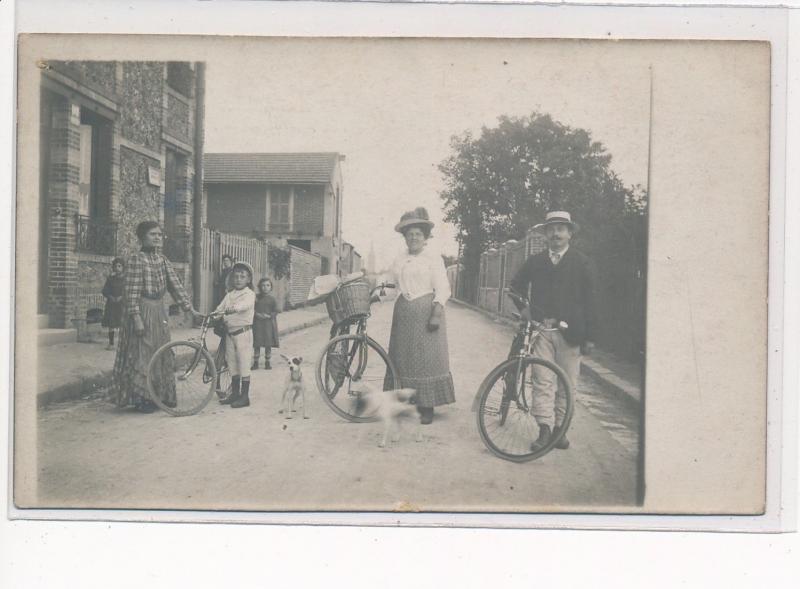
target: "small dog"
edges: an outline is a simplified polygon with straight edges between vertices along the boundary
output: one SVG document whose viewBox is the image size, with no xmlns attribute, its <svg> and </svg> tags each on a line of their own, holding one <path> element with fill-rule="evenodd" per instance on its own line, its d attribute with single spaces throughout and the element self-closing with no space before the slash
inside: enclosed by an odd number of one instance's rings
<svg viewBox="0 0 800 589">
<path fill-rule="evenodd" d="M 383 435 L 378 444 L 381 448 L 385 447 L 391 435 L 392 442 L 399 442 L 402 419 L 411 415 L 416 416 L 416 391 L 412 389 L 377 390 L 363 382 L 354 384 L 354 388 L 358 394 L 357 407 L 361 415 L 375 415 L 384 424 Z M 418 429 L 414 439 L 420 443 L 422 439 L 420 430 Z"/>
<path fill-rule="evenodd" d="M 292 413 L 295 412 L 295 403 L 299 397 L 302 402 L 302 414 L 304 419 L 310 418 L 306 415 L 305 394 L 305 386 L 301 368 L 302 361 L 302 357 L 294 357 L 290 358 L 282 354 L 281 357 L 286 361 L 290 371 L 287 377 L 281 401 L 281 408 L 278 413 L 285 413 L 285 419 L 292 419 Z"/>
</svg>

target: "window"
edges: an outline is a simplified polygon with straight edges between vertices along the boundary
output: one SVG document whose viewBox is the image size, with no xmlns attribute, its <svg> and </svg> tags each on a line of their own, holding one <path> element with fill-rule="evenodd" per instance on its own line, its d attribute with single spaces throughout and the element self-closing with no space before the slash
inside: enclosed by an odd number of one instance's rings
<svg viewBox="0 0 800 589">
<path fill-rule="evenodd" d="M 108 255 L 116 254 L 116 225 L 110 217 L 111 206 L 112 168 L 112 122 L 84 106 L 81 110 L 79 132 L 79 146 L 80 152 L 78 186 L 79 200 L 78 205 L 78 237 L 77 246 L 79 250 Z"/>
<path fill-rule="evenodd" d="M 270 204 L 269 221 L 271 228 L 283 228 L 288 229 L 290 225 L 291 190 L 290 187 L 272 187 L 270 190 Z"/>
</svg>

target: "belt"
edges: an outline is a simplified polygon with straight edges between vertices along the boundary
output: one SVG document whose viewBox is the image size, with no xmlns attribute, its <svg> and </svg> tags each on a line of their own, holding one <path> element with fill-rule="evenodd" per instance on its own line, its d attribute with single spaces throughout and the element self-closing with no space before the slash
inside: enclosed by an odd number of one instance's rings
<svg viewBox="0 0 800 589">
<path fill-rule="evenodd" d="M 251 330 L 252 326 L 248 325 L 232 331 L 228 331 L 228 335 L 232 336 L 236 336 Z"/>
<path fill-rule="evenodd" d="M 163 298 L 165 294 L 166 290 L 163 290 L 158 293 L 150 294 L 141 293 L 141 297 L 144 298 L 151 300 L 159 300 Z"/>
</svg>

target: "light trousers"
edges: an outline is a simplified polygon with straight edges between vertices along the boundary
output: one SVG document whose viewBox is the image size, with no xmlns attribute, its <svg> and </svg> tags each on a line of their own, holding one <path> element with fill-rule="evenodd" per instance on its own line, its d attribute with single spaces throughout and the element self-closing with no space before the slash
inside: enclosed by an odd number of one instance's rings
<svg viewBox="0 0 800 589">
<path fill-rule="evenodd" d="M 249 378 L 251 373 L 251 368 L 253 352 L 253 336 L 252 329 L 234 336 L 226 335 L 226 347 L 225 351 L 226 359 L 231 375 Z"/>
<path fill-rule="evenodd" d="M 565 390 L 560 384 L 556 374 L 551 370 L 535 365 L 532 376 L 533 401 L 532 414 L 539 425 L 548 425 L 551 429 L 555 426 L 560 426 L 566 414 L 567 406 Z M 577 385 L 581 359 L 580 346 L 568 344 L 560 331 L 548 331 L 542 333 L 534 343 L 533 352 L 535 356 L 553 362 L 563 369 L 572 386 L 573 394 Z"/>
</svg>

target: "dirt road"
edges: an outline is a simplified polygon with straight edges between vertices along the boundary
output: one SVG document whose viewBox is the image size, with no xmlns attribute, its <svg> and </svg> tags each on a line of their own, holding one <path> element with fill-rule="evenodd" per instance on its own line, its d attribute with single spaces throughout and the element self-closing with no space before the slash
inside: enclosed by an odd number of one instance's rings
<svg viewBox="0 0 800 589">
<path fill-rule="evenodd" d="M 60 507 L 273 510 L 352 510 L 539 511 L 590 508 L 624 509 L 636 500 L 636 420 L 623 409 L 607 403 L 599 383 L 584 380 L 577 407 L 570 433 L 571 449 L 555 451 L 532 463 L 514 464 L 496 458 L 482 446 L 471 409 L 473 397 L 482 378 L 505 355 L 510 339 L 510 330 L 471 310 L 452 305 L 447 310 L 452 370 L 456 384 L 457 404 L 437 410 L 435 423 L 423 428 L 423 442 L 415 442 L 411 434 L 384 449 L 379 448 L 380 424 L 354 424 L 342 421 L 323 404 L 313 384 L 313 364 L 327 338 L 328 324 L 282 338 L 282 352 L 305 357 L 304 374 L 309 383 L 308 420 L 283 418 L 277 411 L 286 370 L 279 362 L 273 371 L 254 371 L 250 409 L 233 410 L 212 402 L 200 415 L 177 419 L 162 413 L 146 415 L 119 409 L 97 398 L 54 405 L 42 410 L 39 421 L 38 488 L 40 506 Z M 391 302 L 374 307 L 369 332 L 384 345 L 388 342 Z"/>
</svg>

